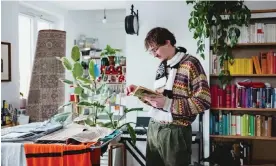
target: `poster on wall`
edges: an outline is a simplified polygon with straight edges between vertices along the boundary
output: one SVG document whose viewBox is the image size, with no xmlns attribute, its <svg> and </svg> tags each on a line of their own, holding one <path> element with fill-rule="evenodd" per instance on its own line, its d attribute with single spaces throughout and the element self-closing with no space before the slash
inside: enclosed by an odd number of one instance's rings
<svg viewBox="0 0 276 166">
<path fill-rule="evenodd" d="M 3 42 L 1 42 L 1 81 L 11 81 L 11 43 Z"/>
</svg>

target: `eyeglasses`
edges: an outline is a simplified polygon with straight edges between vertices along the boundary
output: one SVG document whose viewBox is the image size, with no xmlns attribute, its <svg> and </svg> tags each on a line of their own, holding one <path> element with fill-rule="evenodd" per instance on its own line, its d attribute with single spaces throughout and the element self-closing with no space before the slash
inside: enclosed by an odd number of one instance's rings
<svg viewBox="0 0 276 166">
<path fill-rule="evenodd" d="M 153 49 L 149 50 L 149 53 L 153 55 L 157 52 L 156 51 L 161 47 L 159 46 L 155 47 Z"/>
</svg>

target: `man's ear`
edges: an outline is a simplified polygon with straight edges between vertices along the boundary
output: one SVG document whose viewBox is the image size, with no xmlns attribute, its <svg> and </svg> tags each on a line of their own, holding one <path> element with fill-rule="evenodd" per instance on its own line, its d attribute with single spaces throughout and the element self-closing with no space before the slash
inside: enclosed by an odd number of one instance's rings
<svg viewBox="0 0 276 166">
<path fill-rule="evenodd" d="M 172 45 L 171 44 L 170 40 L 166 40 L 166 45 L 168 46 Z"/>
</svg>

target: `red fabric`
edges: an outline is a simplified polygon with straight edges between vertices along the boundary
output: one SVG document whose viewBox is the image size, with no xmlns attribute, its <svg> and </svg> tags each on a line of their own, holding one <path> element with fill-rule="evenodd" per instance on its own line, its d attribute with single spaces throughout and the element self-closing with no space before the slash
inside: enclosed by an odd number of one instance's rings
<svg viewBox="0 0 276 166">
<path fill-rule="evenodd" d="M 27 166 L 61 166 L 63 165 L 62 154 L 61 156 L 63 149 L 63 145 L 47 144 L 24 144 L 24 148 L 26 156 L 27 164 Z M 52 155 L 52 157 L 42 157 L 42 154 L 47 155 Z M 40 155 L 41 157 L 38 156 Z"/>
<path fill-rule="evenodd" d="M 95 143 L 88 143 L 90 144 L 73 145 L 51 144 L 24 144 L 24 146 L 27 162 L 27 166 L 76 166 L 80 165 L 87 166 L 99 165 L 100 163 L 100 159 L 101 151 L 100 149 L 96 149 L 92 150 L 89 148 Z"/>
</svg>

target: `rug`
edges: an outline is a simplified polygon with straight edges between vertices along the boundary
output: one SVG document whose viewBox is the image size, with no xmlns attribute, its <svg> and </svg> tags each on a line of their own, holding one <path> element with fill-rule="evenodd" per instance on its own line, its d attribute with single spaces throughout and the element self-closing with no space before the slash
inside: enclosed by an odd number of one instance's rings
<svg viewBox="0 0 276 166">
<path fill-rule="evenodd" d="M 38 34 L 38 38 L 35 52 L 35 56 L 33 66 L 29 91 L 27 107 L 27 113 L 30 117 L 30 122 L 39 121 L 43 121 L 48 119 L 52 116 L 57 113 L 58 107 L 64 104 L 64 85 L 59 79 L 65 77 L 65 71 L 60 61 L 55 58 L 65 56 L 66 50 L 66 32 L 57 30 L 40 30 Z"/>
</svg>

